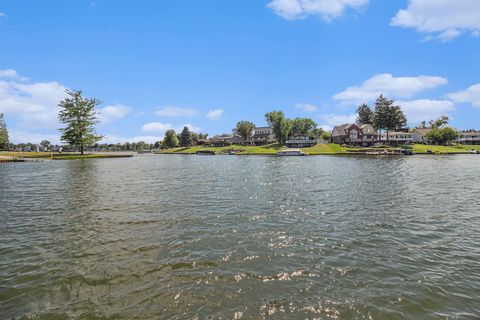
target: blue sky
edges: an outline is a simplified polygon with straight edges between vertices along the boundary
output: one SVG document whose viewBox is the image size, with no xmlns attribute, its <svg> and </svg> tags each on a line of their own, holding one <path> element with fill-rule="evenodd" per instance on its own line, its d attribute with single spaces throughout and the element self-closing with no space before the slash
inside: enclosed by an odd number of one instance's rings
<svg viewBox="0 0 480 320">
<path fill-rule="evenodd" d="M 363 102 L 370 104 L 380 92 L 394 99 L 405 109 L 411 125 L 445 114 L 450 116 L 452 125 L 460 129 L 480 128 L 480 0 L 247 0 L 235 1 L 211 0 L 140 1 L 126 0 L 0 0 L 0 112 L 5 113 L 12 142 L 37 142 L 45 138 L 58 142 L 57 104 L 65 88 L 82 89 L 85 95 L 101 98 L 103 103 L 99 108 L 101 122 L 97 131 L 106 136 L 105 142 L 144 140 L 151 142 L 162 138 L 165 130 L 189 125 L 193 130 L 215 134 L 230 132 L 238 120 L 249 120 L 264 126 L 264 113 L 275 109 L 284 111 L 288 117 L 304 116 L 312 118 L 325 128 L 354 120 L 355 108 Z"/>
</svg>

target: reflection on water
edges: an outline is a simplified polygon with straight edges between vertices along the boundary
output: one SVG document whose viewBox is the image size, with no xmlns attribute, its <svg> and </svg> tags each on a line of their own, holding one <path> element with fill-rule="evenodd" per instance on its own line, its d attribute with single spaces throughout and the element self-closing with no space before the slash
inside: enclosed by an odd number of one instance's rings
<svg viewBox="0 0 480 320">
<path fill-rule="evenodd" d="M 400 158 L 328 157 L 281 158 L 273 157 L 215 157 L 142 155 L 135 158 L 35 163 L 14 163 L 0 166 L 0 319 L 191 319 L 282 319 L 472 319 L 480 317 L 478 294 L 480 290 L 480 199 L 480 158 L 473 156 L 420 156 Z"/>
</svg>

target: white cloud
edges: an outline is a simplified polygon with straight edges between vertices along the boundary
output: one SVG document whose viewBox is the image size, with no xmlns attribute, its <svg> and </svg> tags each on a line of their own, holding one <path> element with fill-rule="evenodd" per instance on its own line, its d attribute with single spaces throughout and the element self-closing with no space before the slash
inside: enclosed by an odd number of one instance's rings
<svg viewBox="0 0 480 320">
<path fill-rule="evenodd" d="M 325 122 L 319 126 L 325 128 L 330 128 L 335 126 L 344 124 L 349 123 L 355 123 L 357 115 L 355 114 L 349 114 L 345 115 L 339 114 L 331 113 L 330 114 L 320 115 L 318 117 Z"/>
<path fill-rule="evenodd" d="M 471 86 L 465 90 L 454 93 L 448 95 L 448 98 L 457 103 L 470 103 L 475 107 L 480 108 L 480 83 Z"/>
<path fill-rule="evenodd" d="M 418 32 L 432 34 L 445 42 L 459 36 L 463 32 L 470 32 L 474 35 L 478 33 L 480 29 L 480 19 L 479 15 L 480 9 L 480 1 L 476 0 L 410 0 L 407 8 L 399 11 L 395 17 L 391 20 L 391 25 L 409 28 L 415 28 Z"/>
<path fill-rule="evenodd" d="M 328 132 L 333 130 L 333 126 L 327 125 L 320 125 L 319 127 L 325 131 L 329 131 Z"/>
<path fill-rule="evenodd" d="M 216 120 L 220 119 L 223 115 L 224 114 L 224 110 L 222 109 L 214 109 L 216 110 L 212 110 L 208 111 L 207 116 L 206 114 L 207 119 L 212 120 Z"/>
<path fill-rule="evenodd" d="M 119 120 L 123 118 L 130 112 L 131 108 L 120 104 L 115 104 L 117 105 L 110 105 L 100 109 L 97 112 L 98 119 L 103 123 L 111 122 Z"/>
<path fill-rule="evenodd" d="M 172 117 L 192 117 L 196 115 L 197 111 L 193 109 L 189 108 L 183 108 L 172 106 L 167 106 L 160 109 L 155 112 L 155 115 L 159 116 Z"/>
<path fill-rule="evenodd" d="M 316 112 L 318 109 L 315 105 L 307 103 L 297 103 L 295 106 L 296 109 L 306 112 Z"/>
<path fill-rule="evenodd" d="M 326 21 L 330 21 L 340 16 L 349 8 L 354 9 L 358 9 L 368 4 L 368 0 L 274 0 L 267 4 L 267 7 L 273 10 L 278 15 L 288 20 L 302 19 L 308 17 L 306 16 L 315 15 L 320 17 Z"/>
<path fill-rule="evenodd" d="M 0 70 L 0 79 L 6 79 L 22 81 L 27 81 L 30 79 L 19 75 L 16 70 L 12 69 L 3 69 L 5 70 Z"/>
<path fill-rule="evenodd" d="M 448 83 L 447 79 L 442 77 L 434 76 L 398 77 L 385 73 L 387 74 L 378 74 L 358 85 L 347 88 L 346 90 L 337 94 L 333 98 L 334 100 L 343 101 L 351 103 L 360 103 L 372 101 L 377 98 L 380 94 L 395 98 L 410 98 L 414 95 L 422 91 L 444 85 Z"/>
<path fill-rule="evenodd" d="M 147 132 L 165 132 L 168 130 L 174 129 L 172 125 L 170 124 L 166 124 L 158 122 L 150 122 L 152 123 L 148 123 L 142 126 L 142 131 Z"/>
<path fill-rule="evenodd" d="M 428 121 L 437 118 L 450 112 L 455 110 L 455 104 L 448 100 L 441 100 L 419 99 L 420 100 L 402 101 L 397 101 L 396 105 L 400 105 L 410 124 L 416 124 L 422 121 Z"/>
<path fill-rule="evenodd" d="M 190 131 L 195 132 L 200 132 L 200 128 L 196 127 L 191 124 L 186 124 L 179 126 L 176 127 L 168 123 L 152 122 L 146 124 L 142 126 L 142 131 L 147 132 L 155 132 L 164 133 L 168 130 L 174 130 L 178 133 L 182 131 L 184 127 L 187 127 Z"/>
<path fill-rule="evenodd" d="M 182 131 L 184 127 L 186 127 L 192 132 L 199 133 L 201 129 L 198 127 L 196 127 L 191 124 L 186 124 L 179 126 L 176 130 L 177 132 L 181 132 Z"/>
<path fill-rule="evenodd" d="M 58 103 L 66 96 L 65 91 L 66 87 L 56 82 L 43 82 L 28 84 L 22 83 L 13 80 L 9 81 L 0 81 L 0 112 L 21 118 L 21 127 L 36 128 L 57 128 L 59 124 L 57 118 L 59 110 Z"/>
</svg>

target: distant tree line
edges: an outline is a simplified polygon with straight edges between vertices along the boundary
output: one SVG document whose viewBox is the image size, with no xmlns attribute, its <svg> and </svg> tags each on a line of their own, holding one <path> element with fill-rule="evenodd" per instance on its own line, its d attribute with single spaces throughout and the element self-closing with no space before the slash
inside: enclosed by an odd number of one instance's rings
<svg viewBox="0 0 480 320">
<path fill-rule="evenodd" d="M 2 113 L 0 113 L 0 150 L 10 149 L 9 148 L 9 137 L 7 127 L 4 118 L 4 114 Z"/>
</svg>

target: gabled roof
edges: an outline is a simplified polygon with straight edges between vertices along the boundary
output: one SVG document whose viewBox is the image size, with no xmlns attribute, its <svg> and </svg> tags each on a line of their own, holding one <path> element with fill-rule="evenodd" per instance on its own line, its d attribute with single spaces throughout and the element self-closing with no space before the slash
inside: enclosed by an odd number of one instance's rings
<svg viewBox="0 0 480 320">
<path fill-rule="evenodd" d="M 422 135 L 423 136 L 424 136 L 433 129 L 430 128 L 417 128 L 412 131 L 415 132 L 415 131 Z"/>
<path fill-rule="evenodd" d="M 355 124 L 342 124 L 344 125 L 336 126 L 335 126 L 332 132 L 332 137 L 339 136 L 343 136 L 347 134 L 347 132 L 346 132 L 350 127 L 354 126 L 360 128 L 360 130 L 362 129 L 359 125 Z"/>
<path fill-rule="evenodd" d="M 359 125 L 359 126 L 362 130 L 368 126 L 374 127 L 370 124 L 361 124 L 363 125 Z"/>
<path fill-rule="evenodd" d="M 342 124 L 344 125 L 335 126 L 332 132 L 332 136 L 342 136 L 346 134 L 346 129 L 352 125 L 350 124 Z"/>
</svg>

